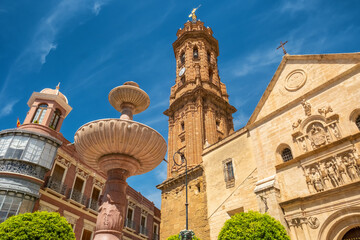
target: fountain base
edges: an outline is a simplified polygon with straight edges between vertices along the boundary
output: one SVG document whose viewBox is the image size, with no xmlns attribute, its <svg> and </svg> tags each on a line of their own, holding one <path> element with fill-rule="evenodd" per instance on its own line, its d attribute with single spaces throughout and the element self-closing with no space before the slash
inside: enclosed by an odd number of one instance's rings
<svg viewBox="0 0 360 240">
<path fill-rule="evenodd" d="M 129 171 L 119 168 L 118 168 L 107 171 L 108 179 L 105 185 L 105 190 L 100 203 L 99 214 L 97 218 L 95 235 L 94 240 L 117 240 L 122 239 L 122 230 L 124 225 L 124 221 L 126 202 L 126 193 L 127 185 L 126 180 L 129 176 Z"/>
</svg>

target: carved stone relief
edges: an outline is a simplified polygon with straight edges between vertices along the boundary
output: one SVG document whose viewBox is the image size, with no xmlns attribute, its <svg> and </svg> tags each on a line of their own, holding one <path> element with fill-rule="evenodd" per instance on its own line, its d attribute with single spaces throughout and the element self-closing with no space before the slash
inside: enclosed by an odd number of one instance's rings
<svg viewBox="0 0 360 240">
<path fill-rule="evenodd" d="M 301 103 L 304 109 L 305 113 L 306 116 L 310 116 L 311 114 L 311 104 L 304 99 L 303 99 Z"/>
<path fill-rule="evenodd" d="M 310 228 L 315 229 L 319 227 L 320 223 L 321 222 L 317 219 L 319 218 L 313 217 L 309 217 L 307 220 L 308 224 Z"/>
<path fill-rule="evenodd" d="M 338 187 L 344 184 L 359 180 L 360 178 L 360 159 L 357 152 L 355 148 L 335 155 L 307 165 L 302 165 L 302 166 L 308 187 L 310 193 L 321 192 L 330 189 Z"/>
<path fill-rule="evenodd" d="M 326 117 L 327 114 L 334 111 L 332 109 L 330 106 L 325 106 L 319 109 L 318 108 L 318 112 L 323 116 Z"/>
<path fill-rule="evenodd" d="M 294 131 L 293 135 L 294 141 L 298 143 L 298 146 L 301 152 L 305 152 L 316 149 L 323 146 L 328 144 L 341 138 L 342 136 L 338 123 L 339 116 L 336 114 L 330 115 L 332 116 L 325 117 L 329 112 L 333 112 L 330 106 L 319 109 L 319 113 L 323 115 L 311 115 L 311 104 L 303 100 L 302 104 L 304 108 L 305 113 L 308 117 L 303 120 L 299 119 L 291 125 Z"/>
<path fill-rule="evenodd" d="M 319 219 L 316 217 L 307 217 L 309 218 L 303 217 L 296 217 L 286 221 L 289 223 L 289 226 L 296 227 L 300 227 L 304 224 L 307 224 L 310 228 L 315 229 L 319 227 L 320 223 Z"/>
<path fill-rule="evenodd" d="M 301 88 L 305 83 L 307 78 L 306 74 L 303 70 L 299 69 L 292 71 L 291 73 L 287 75 L 285 82 L 285 89 L 289 91 L 295 91 Z"/>
</svg>

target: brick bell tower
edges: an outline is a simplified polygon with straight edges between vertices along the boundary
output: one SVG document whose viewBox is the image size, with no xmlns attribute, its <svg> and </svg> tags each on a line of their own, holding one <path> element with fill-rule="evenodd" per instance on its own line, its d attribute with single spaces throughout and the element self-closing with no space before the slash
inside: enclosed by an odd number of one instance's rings
<svg viewBox="0 0 360 240">
<path fill-rule="evenodd" d="M 162 204 L 161 208 L 162 214 L 161 239 L 165 239 L 170 236 L 178 233 L 185 228 L 185 195 L 184 166 L 176 166 L 173 161 L 173 156 L 176 151 L 180 151 L 185 154 L 188 166 L 189 206 L 189 228 L 201 239 L 209 239 L 209 227 L 207 219 L 207 211 L 206 188 L 204 173 L 202 165 L 202 153 L 204 148 L 217 142 L 226 137 L 233 132 L 233 121 L 232 114 L 237 110 L 229 104 L 225 83 L 220 80 L 217 62 L 219 51 L 218 41 L 212 36 L 213 32 L 210 27 L 204 27 L 204 23 L 193 17 L 193 20 L 184 24 L 184 28 L 177 31 L 177 40 L 173 43 L 173 47 L 176 60 L 176 74 L 175 85 L 171 88 L 170 107 L 163 113 L 169 117 L 168 158 L 167 180 L 157 186 L 162 192 Z"/>
</svg>

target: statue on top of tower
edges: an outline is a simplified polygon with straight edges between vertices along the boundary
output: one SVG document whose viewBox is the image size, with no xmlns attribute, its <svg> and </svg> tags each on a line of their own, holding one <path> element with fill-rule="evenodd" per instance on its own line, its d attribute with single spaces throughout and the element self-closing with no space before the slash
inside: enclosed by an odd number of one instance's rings
<svg viewBox="0 0 360 240">
<path fill-rule="evenodd" d="M 194 8 L 189 16 L 190 17 L 192 18 L 192 22 L 195 23 L 196 23 L 197 19 L 197 17 L 195 13 L 198 8 L 201 7 L 201 3 L 197 8 Z"/>
</svg>

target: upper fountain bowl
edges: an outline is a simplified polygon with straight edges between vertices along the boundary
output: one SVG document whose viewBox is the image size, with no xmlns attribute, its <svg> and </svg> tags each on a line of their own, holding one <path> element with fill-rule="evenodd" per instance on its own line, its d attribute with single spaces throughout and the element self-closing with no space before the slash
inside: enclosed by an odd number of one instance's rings
<svg viewBox="0 0 360 240">
<path fill-rule="evenodd" d="M 137 114 L 147 109 L 150 103 L 150 100 L 146 92 L 139 88 L 139 86 L 136 82 L 128 81 L 130 82 L 126 82 L 121 86 L 116 87 L 111 90 L 109 94 L 109 101 L 110 103 L 117 111 L 122 112 L 123 108 L 124 108 L 124 104 L 131 104 L 133 107 L 133 114 Z"/>
</svg>

